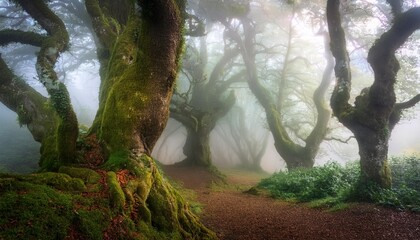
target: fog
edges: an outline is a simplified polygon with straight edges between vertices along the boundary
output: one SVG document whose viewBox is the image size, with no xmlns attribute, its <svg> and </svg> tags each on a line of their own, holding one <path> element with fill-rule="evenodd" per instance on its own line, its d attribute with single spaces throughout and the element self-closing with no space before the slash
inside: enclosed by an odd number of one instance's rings
<svg viewBox="0 0 420 240">
<path fill-rule="evenodd" d="M 411 155 L 420 153 L 420 114 L 418 111 L 412 119 L 403 121 L 395 127 L 390 140 L 389 147 L 389 156 Z M 186 137 L 186 130 L 181 125 L 174 120 L 170 119 L 168 125 L 156 146 L 153 154 L 159 161 L 165 164 L 173 164 L 182 161 L 185 157 L 182 150 Z M 334 161 L 344 165 L 347 162 L 357 161 L 359 157 L 358 152 L 357 142 L 353 139 L 346 144 L 342 143 L 332 143 L 327 141 L 322 144 L 320 153 L 316 161 L 316 165 L 322 165 L 330 161 Z M 239 162 L 231 159 L 236 156 L 229 156 L 230 152 L 219 145 L 223 145 L 223 139 L 218 138 L 217 133 L 211 135 L 211 147 L 213 158 L 213 162 L 217 167 L 224 168 L 234 167 Z M 269 133 L 269 139 L 266 150 L 261 163 L 262 169 L 270 174 L 277 171 L 286 170 L 286 165 L 277 152 L 274 146 L 272 135 Z M 264 129 L 263 124 L 259 127 Z"/>
<path fill-rule="evenodd" d="M 325 65 L 323 39 L 319 34 L 319 29 L 325 27 L 319 16 L 323 16 L 323 5 L 317 1 L 311 4 L 311 8 L 306 8 L 300 4 L 295 10 L 280 1 L 256 0 L 251 3 L 247 16 L 254 21 L 258 34 L 255 41 L 261 46 L 261 55 L 255 57 L 263 85 L 272 90 L 271 95 L 276 96 L 281 94 L 277 91 L 279 84 L 278 78 L 285 64 L 285 55 L 290 54 L 292 60 L 286 73 L 287 81 L 284 92 L 283 119 L 292 138 L 297 142 L 302 143 L 301 137 L 309 134 L 317 115 L 311 97 L 315 89 L 320 84 Z M 262 152 L 259 165 L 265 171 L 270 173 L 286 169 L 286 164 L 275 149 L 272 135 L 268 128 L 264 110 L 249 90 L 245 80 L 231 85 L 213 101 L 223 102 L 232 91 L 236 98 L 235 104 L 224 116 L 219 119 L 210 134 L 210 146 L 213 165 L 222 168 L 236 167 L 247 161 L 254 161 L 258 152 Z M 81 125 L 90 126 L 94 118 L 98 105 L 99 77 L 94 42 L 86 26 L 77 21 L 72 22 L 67 18 L 66 24 L 71 31 L 71 50 L 62 56 L 56 69 L 61 79 L 67 86 Z M 16 114 L 0 103 L 0 171 L 28 173 L 37 169 L 40 144 L 34 141 L 26 127 L 19 125 Z M 353 99 L 362 89 L 370 84 L 373 78 L 371 69 L 366 61 L 367 49 L 385 26 L 380 25 L 380 21 L 368 18 L 353 22 L 350 33 L 356 38 L 349 46 L 351 60 L 353 64 Z M 223 8 L 225 12 L 221 11 L 218 6 L 208 5 L 207 12 L 202 12 L 197 1 L 191 1 L 189 12 L 208 22 L 205 28 L 206 65 L 202 68 L 205 84 L 225 52 L 230 46 L 226 37 L 229 33 L 224 25 L 218 22 L 219 14 L 237 14 L 238 9 L 231 12 Z M 340 142 L 351 138 L 351 133 L 333 118 L 330 122 L 327 138 L 341 139 L 340 141 L 326 140 L 322 143 L 314 165 L 321 165 L 329 161 L 336 161 L 342 164 L 358 159 L 358 147 L 354 138 L 345 143 Z M 420 106 L 407 112 L 405 116 L 393 130 L 389 145 L 389 155 L 420 154 Z M 170 118 L 166 128 L 155 147 L 152 155 L 163 164 L 173 164 L 186 159 L 183 150 L 188 133 L 185 127 L 175 119 Z M 418 74 L 419 69 L 418 60 L 418 37 L 418 33 L 412 40 L 413 44 L 407 45 L 399 52 L 402 63 L 398 88 L 399 101 L 404 101 L 419 91 Z M 37 79 L 34 67 L 36 49 L 15 44 L 1 48 L 2 56 L 15 72 L 41 93 L 46 95 L 45 91 Z M 200 41 L 204 37 L 186 36 L 186 47 L 183 67 L 179 75 L 175 100 L 182 101 L 181 95 L 187 98 L 185 105 L 196 107 L 200 105 L 193 101 L 191 91 L 198 87 L 197 82 L 191 81 L 192 75 L 187 56 L 197 64 L 196 58 L 202 60 L 204 56 L 197 53 L 204 51 Z M 237 56 L 231 59 L 226 66 L 217 83 L 221 85 L 244 68 L 244 62 Z M 230 25 L 241 34 L 239 21 L 231 20 Z M 325 99 L 329 99 L 333 87 L 332 83 Z M 32 57 L 22 60 L 29 52 Z M 412 61 L 406 61 L 406 56 L 410 56 Z M 5 5 L 6 1 L 0 1 L 0 5 Z M 371 20 L 373 24 L 362 24 Z M 6 20 L 1 24 L 9 24 Z M 238 1 L 232 1 L 232 5 Z"/>
</svg>

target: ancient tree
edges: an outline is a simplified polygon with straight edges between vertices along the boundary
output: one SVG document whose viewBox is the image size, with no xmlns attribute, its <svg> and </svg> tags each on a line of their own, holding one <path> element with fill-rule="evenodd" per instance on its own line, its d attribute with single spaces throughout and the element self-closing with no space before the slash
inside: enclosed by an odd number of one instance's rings
<svg viewBox="0 0 420 240">
<path fill-rule="evenodd" d="M 35 91 L 16 76 L 13 73 L 2 60 L 2 79 L 3 96 L 4 102 L 11 110 L 16 111 L 22 124 L 27 125 L 36 140 L 42 143 L 41 156 L 41 166 L 47 168 L 55 168 L 61 164 L 69 163 L 73 162 L 76 157 L 76 142 L 78 135 L 78 125 L 76 116 L 72 108 L 67 90 L 64 84 L 58 80 L 54 67 L 60 54 L 68 48 L 69 38 L 63 22 L 41 1 L 18 1 L 19 5 L 48 33 L 45 35 L 37 33 L 11 29 L 5 29 L 0 32 L 1 44 L 4 45 L 15 43 L 29 44 L 40 48 L 37 58 L 36 65 L 36 69 L 39 80 L 44 86 L 50 96 L 50 100 L 53 110 L 49 109 L 45 104 L 46 99 L 39 95 Z"/>
<path fill-rule="evenodd" d="M 39 94 L 11 71 L 4 61 L 0 61 L 1 72 L 0 81 L 0 101 L 18 114 L 22 124 L 28 126 L 35 139 L 42 143 L 42 158 L 40 163 L 43 170 L 58 170 L 57 179 L 63 177 L 62 173 L 87 180 L 78 183 L 79 189 L 87 190 L 79 184 L 91 184 L 86 173 L 104 177 L 105 185 L 94 190 L 105 194 L 112 212 L 105 222 L 120 230 L 106 232 L 107 237 L 119 238 L 118 231 L 125 235 L 124 239 L 147 239 L 165 237 L 173 239 L 206 239 L 214 237 L 212 233 L 200 224 L 179 195 L 162 176 L 150 154 L 169 117 L 169 105 L 179 65 L 183 44 L 183 33 L 185 1 L 179 0 L 128 1 L 86 0 L 85 6 L 91 19 L 100 65 L 100 73 L 101 82 L 99 98 L 99 108 L 94 122 L 87 135 L 78 136 L 78 123 L 65 85 L 59 81 L 54 68 L 61 54 L 68 49 L 69 35 L 63 22 L 43 0 L 15 1 L 39 26 L 39 30 L 29 31 L 6 29 L 0 30 L 0 41 L 3 46 L 10 43 L 30 44 L 39 48 L 37 55 L 36 69 L 38 78 L 48 92 L 48 100 Z M 98 192 L 94 197 L 103 196 Z M 82 224 L 84 220 L 79 220 L 78 225 Z"/>
<path fill-rule="evenodd" d="M 235 97 L 234 92 L 229 90 L 231 86 L 235 83 L 243 80 L 244 74 L 235 64 L 238 58 L 240 52 L 238 48 L 227 45 L 225 39 L 218 49 L 223 49 L 222 55 L 218 54 L 217 59 L 215 63 L 209 60 L 213 52 L 208 53 L 209 47 L 207 41 L 207 35 L 211 35 L 213 30 L 214 32 L 221 31 L 215 23 L 222 18 L 227 18 L 232 15 L 238 14 L 237 7 L 241 5 L 235 1 L 223 1 L 219 2 L 209 1 L 191 1 L 189 5 L 190 14 L 189 15 L 191 21 L 196 23 L 193 28 L 189 27 L 188 33 L 191 37 L 188 42 L 186 56 L 184 60 L 182 75 L 180 84 L 175 93 L 171 106 L 171 117 L 183 124 L 187 131 L 187 138 L 183 148 L 183 152 L 186 157 L 180 164 L 191 165 L 197 165 L 207 167 L 212 166 L 210 146 L 210 134 L 216 126 L 218 120 L 222 118 L 231 109 L 235 102 Z M 240 15 L 244 11 L 239 11 Z"/>
<path fill-rule="evenodd" d="M 388 142 L 393 129 L 400 119 L 402 111 L 413 106 L 420 101 L 420 94 L 405 102 L 397 103 L 395 91 L 396 76 L 400 68 L 399 63 L 395 55 L 396 52 L 420 26 L 420 7 L 415 7 L 403 12 L 402 1 L 389 1 L 394 18 L 389 29 L 378 38 L 370 49 L 367 59 L 374 73 L 374 82 L 370 87 L 362 90 L 352 106 L 349 102 L 351 87 L 351 74 L 349 57 L 346 47 L 346 36 L 341 22 L 340 5 L 340 0 L 329 0 L 327 4 L 327 16 L 329 32 L 331 39 L 331 50 L 336 62 L 335 67 L 336 83 L 331 100 L 331 106 L 335 115 L 342 124 L 352 131 L 358 143 L 359 148 L 361 171 L 361 183 L 374 183 L 381 187 L 387 188 L 391 187 L 391 174 L 387 163 L 388 153 Z"/>
<path fill-rule="evenodd" d="M 327 62 L 322 81 L 314 93 L 312 99 L 316 107 L 317 115 L 316 122 L 310 133 L 305 137 L 302 138 L 302 143 L 291 137 L 289 129 L 285 123 L 283 116 L 287 115 L 285 108 L 283 107 L 286 92 L 284 88 L 288 80 L 287 73 L 291 65 L 298 60 L 304 58 L 301 56 L 296 56 L 291 52 L 292 46 L 293 28 L 291 19 L 287 31 L 289 32 L 283 63 L 280 69 L 280 74 L 278 78 L 277 93 L 273 94 L 270 88 L 263 84 L 257 65 L 258 54 L 265 51 L 259 48 L 262 44 L 257 42 L 258 31 L 254 22 L 250 18 L 244 17 L 240 19 L 243 30 L 243 37 L 235 31 L 231 30 L 229 25 L 225 24 L 232 41 L 236 42 L 241 47 L 241 54 L 246 67 L 249 88 L 256 97 L 266 113 L 266 117 L 269 128 L 274 138 L 276 150 L 286 162 L 288 169 L 303 167 L 308 168 L 313 166 L 317 154 L 321 143 L 326 136 L 328 123 L 330 118 L 330 111 L 326 103 L 325 96 L 331 79 L 333 63 L 331 58 L 326 53 Z M 293 11 L 292 15 L 296 14 Z"/>
<path fill-rule="evenodd" d="M 183 124 L 187 131 L 187 138 L 183 149 L 186 159 L 180 164 L 190 165 L 211 166 L 210 134 L 215 127 L 218 120 L 224 116 L 231 109 L 235 102 L 235 96 L 233 91 L 229 91 L 229 87 L 233 84 L 242 80 L 244 76 L 244 73 L 235 69 L 232 65 L 234 61 L 239 55 L 239 50 L 234 48 L 225 47 L 223 54 L 212 67 L 211 71 L 207 75 L 208 59 L 206 37 L 201 37 L 196 48 L 192 42 L 187 49 L 186 58 L 183 64 L 183 74 L 187 82 L 183 91 L 180 86 L 175 93 L 171 106 L 171 117 Z"/>
</svg>

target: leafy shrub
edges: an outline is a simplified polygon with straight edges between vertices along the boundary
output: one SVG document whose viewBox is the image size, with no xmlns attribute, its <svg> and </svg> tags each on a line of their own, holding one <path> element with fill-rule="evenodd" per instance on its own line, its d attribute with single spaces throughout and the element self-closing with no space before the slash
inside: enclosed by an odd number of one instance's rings
<svg viewBox="0 0 420 240">
<path fill-rule="evenodd" d="M 394 188 L 407 187 L 415 190 L 420 192 L 420 156 L 412 156 L 398 157 L 394 157 L 390 159 L 389 165 L 391 169 L 393 180 L 392 178 Z"/>
<path fill-rule="evenodd" d="M 259 183 L 258 187 L 269 191 L 273 197 L 285 199 L 295 199 L 298 201 L 307 201 L 329 197 L 336 197 L 344 189 L 349 188 L 354 181 L 358 178 L 357 168 L 353 166 L 349 166 L 348 168 L 344 168 L 335 163 L 329 163 L 321 167 L 317 167 L 310 169 L 298 169 L 287 172 L 282 172 L 276 173 L 269 178 L 264 179 Z"/>
<path fill-rule="evenodd" d="M 270 177 L 262 180 L 257 187 L 268 190 L 273 197 L 282 199 L 302 201 L 301 202 L 316 201 L 320 203 L 327 201 L 329 206 L 342 202 L 357 201 L 371 202 L 399 209 L 407 209 L 415 211 L 420 211 L 420 157 L 412 156 L 406 157 L 395 157 L 391 159 L 389 164 L 392 172 L 393 180 L 393 189 L 383 189 L 373 184 L 362 183 L 359 181 L 360 171 L 360 167 L 358 163 L 354 162 L 342 167 L 336 163 L 329 163 L 321 167 L 317 167 L 310 169 L 299 169 L 288 172 L 283 172 L 275 173 Z"/>
<path fill-rule="evenodd" d="M 382 189 L 373 187 L 369 196 L 370 196 L 372 201 L 381 205 L 388 206 L 400 209 L 408 209 L 414 211 L 420 211 L 420 156 L 414 156 L 392 157 L 389 163 L 392 174 L 392 182 L 393 186 L 392 189 Z"/>
</svg>

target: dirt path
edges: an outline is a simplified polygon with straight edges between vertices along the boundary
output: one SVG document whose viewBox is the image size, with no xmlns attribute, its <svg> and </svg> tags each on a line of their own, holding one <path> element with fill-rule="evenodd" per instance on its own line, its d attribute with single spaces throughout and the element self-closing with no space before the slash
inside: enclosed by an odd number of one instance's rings
<svg viewBox="0 0 420 240">
<path fill-rule="evenodd" d="M 317 209 L 311 209 L 302 204 L 291 204 L 263 197 L 244 194 L 236 188 L 220 189 L 215 190 L 208 188 L 212 178 L 202 169 L 195 169 L 191 171 L 187 168 L 174 167 L 165 169 L 167 174 L 184 183 L 185 187 L 195 190 L 198 195 L 198 199 L 204 206 L 202 220 L 207 226 L 216 232 L 221 240 L 253 240 L 286 239 L 324 239 L 344 240 L 359 239 L 366 240 L 370 239 L 399 240 L 408 239 L 413 240 L 420 239 L 420 214 L 407 213 L 383 208 L 368 204 L 358 205 L 346 210 L 335 212 L 330 212 Z M 244 182 L 248 185 L 258 181 L 258 177 L 236 172 L 232 174 L 227 174 L 229 183 L 237 185 Z"/>
</svg>

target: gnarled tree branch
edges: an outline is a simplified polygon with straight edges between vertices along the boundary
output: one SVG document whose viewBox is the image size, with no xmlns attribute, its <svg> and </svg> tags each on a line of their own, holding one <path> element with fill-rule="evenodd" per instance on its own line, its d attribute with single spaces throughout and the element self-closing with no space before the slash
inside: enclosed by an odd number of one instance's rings
<svg viewBox="0 0 420 240">
<path fill-rule="evenodd" d="M 339 9 L 340 5 L 340 0 L 330 0 L 327 4 L 327 14 L 328 26 L 330 37 L 330 44 L 331 50 L 336 62 L 334 69 L 336 78 L 336 84 L 332 95 L 330 104 L 335 115 L 342 121 L 346 121 L 345 119 L 353 109 L 349 103 L 351 87 L 351 82 L 350 61 L 346 47 L 346 42 L 344 29 L 342 27 L 340 13 Z"/>
<path fill-rule="evenodd" d="M 19 30 L 10 29 L 0 30 L 0 45 L 3 46 L 13 43 L 18 43 L 27 44 L 39 47 L 41 47 L 42 44 L 45 39 L 46 41 L 46 36 L 32 32 L 27 32 Z"/>
</svg>

